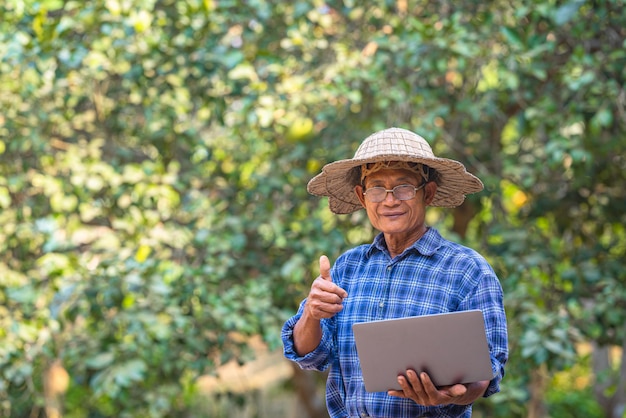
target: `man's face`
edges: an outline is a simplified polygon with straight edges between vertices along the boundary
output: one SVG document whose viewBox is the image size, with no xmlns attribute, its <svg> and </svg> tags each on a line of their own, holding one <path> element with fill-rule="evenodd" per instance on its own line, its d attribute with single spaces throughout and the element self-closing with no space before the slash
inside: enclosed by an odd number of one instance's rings
<svg viewBox="0 0 626 418">
<path fill-rule="evenodd" d="M 368 200 L 362 193 L 373 187 L 382 187 L 388 190 L 400 185 L 410 185 L 414 187 L 420 186 L 422 181 L 416 174 L 408 170 L 396 169 L 382 169 L 367 176 L 364 181 L 365 189 L 360 186 L 355 186 L 355 191 L 361 202 L 365 208 L 371 223 L 377 229 L 386 234 L 411 234 L 421 230 L 424 223 L 426 205 L 431 201 L 434 194 L 429 186 L 423 189 L 418 190 L 413 198 L 409 200 L 399 200 L 392 193 L 388 193 L 382 202 L 375 203 Z"/>
</svg>

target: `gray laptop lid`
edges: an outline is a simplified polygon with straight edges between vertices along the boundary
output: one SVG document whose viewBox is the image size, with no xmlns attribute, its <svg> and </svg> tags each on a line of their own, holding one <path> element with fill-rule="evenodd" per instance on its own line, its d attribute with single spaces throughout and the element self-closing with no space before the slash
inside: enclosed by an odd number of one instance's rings
<svg viewBox="0 0 626 418">
<path fill-rule="evenodd" d="M 398 374 L 405 374 L 407 369 L 413 369 L 418 372 L 426 371 L 436 386 L 491 380 L 493 376 L 483 317 L 481 310 L 455 312 L 352 324 L 357 350 L 361 365 L 365 387 L 368 392 L 386 391 L 392 389 L 400 389 L 397 379 Z"/>
</svg>

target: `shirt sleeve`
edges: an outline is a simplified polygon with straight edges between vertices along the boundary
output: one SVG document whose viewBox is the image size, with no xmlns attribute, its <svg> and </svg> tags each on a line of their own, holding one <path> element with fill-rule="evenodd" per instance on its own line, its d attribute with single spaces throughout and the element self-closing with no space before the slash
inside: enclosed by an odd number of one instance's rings
<svg viewBox="0 0 626 418">
<path fill-rule="evenodd" d="M 494 377 L 485 392 L 484 397 L 490 396 L 500 391 L 500 383 L 505 373 L 505 364 L 508 358 L 508 341 L 506 317 L 504 309 L 502 288 L 494 272 L 484 277 L 479 286 L 478 294 L 478 300 L 481 301 L 479 308 L 483 311 L 487 337 L 489 345 L 492 367 Z"/>
<path fill-rule="evenodd" d="M 497 277 L 489 265 L 485 261 L 479 264 L 479 272 L 475 272 L 479 278 L 474 289 L 463 303 L 465 305 L 463 309 L 478 309 L 482 311 L 484 318 L 487 338 L 489 346 L 493 375 L 494 376 L 484 394 L 484 398 L 490 396 L 500 391 L 500 383 L 505 373 L 505 364 L 508 359 L 508 340 L 506 316 L 503 301 L 503 293 L 501 285 Z"/>
<path fill-rule="evenodd" d="M 304 307 L 306 303 L 306 298 L 300 305 L 298 312 L 292 317 L 287 320 L 283 326 L 281 335 L 284 349 L 284 356 L 289 360 L 296 362 L 302 369 L 323 371 L 327 369 L 331 362 L 331 355 L 334 351 L 333 330 L 334 323 L 333 319 L 322 319 L 321 323 L 322 329 L 322 338 L 318 347 L 311 352 L 303 356 L 297 354 L 294 347 L 293 336 L 293 331 L 296 324 L 302 315 Z"/>
</svg>

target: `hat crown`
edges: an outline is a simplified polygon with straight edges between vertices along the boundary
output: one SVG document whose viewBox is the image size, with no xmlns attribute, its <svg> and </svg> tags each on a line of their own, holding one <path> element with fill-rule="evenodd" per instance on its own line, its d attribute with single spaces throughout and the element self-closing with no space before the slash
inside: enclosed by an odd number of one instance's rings
<svg viewBox="0 0 626 418">
<path fill-rule="evenodd" d="M 359 147 L 354 155 L 354 159 L 361 160 L 374 158 L 384 156 L 400 156 L 426 158 L 435 158 L 432 149 L 426 140 L 420 136 L 410 131 L 399 128 L 390 128 L 375 133 L 366 138 Z"/>
</svg>

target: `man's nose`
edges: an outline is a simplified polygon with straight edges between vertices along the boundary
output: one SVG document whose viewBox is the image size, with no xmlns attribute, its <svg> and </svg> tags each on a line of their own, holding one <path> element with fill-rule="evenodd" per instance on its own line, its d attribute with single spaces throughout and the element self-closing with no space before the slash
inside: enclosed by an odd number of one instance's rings
<svg viewBox="0 0 626 418">
<path fill-rule="evenodd" d="M 395 203 L 396 200 L 398 200 L 393 190 L 386 190 L 386 193 L 385 198 L 383 201 L 383 202 L 388 203 Z"/>
</svg>

